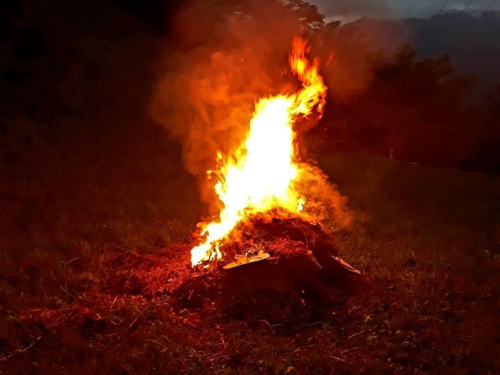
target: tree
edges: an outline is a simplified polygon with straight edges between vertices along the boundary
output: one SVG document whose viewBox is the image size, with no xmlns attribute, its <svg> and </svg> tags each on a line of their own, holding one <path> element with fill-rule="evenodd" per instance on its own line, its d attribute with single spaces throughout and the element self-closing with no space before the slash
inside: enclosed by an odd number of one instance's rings
<svg viewBox="0 0 500 375">
<path fill-rule="evenodd" d="M 479 170 L 483 170 L 495 173 L 500 175 L 500 84 L 497 84 L 492 93 L 488 94 L 488 99 L 486 121 L 486 128 L 482 143 L 477 148 L 474 153 L 462 166 L 468 169 Z"/>
<path fill-rule="evenodd" d="M 489 103 L 489 108 L 491 115 L 494 120 L 500 120 L 500 83 L 497 83 L 492 93 L 488 95 Z M 497 124 L 500 123 L 499 121 Z"/>
<path fill-rule="evenodd" d="M 339 120 L 348 124 L 346 142 L 387 155 L 394 149 L 394 156 L 406 160 L 427 162 L 437 164 L 455 164 L 468 158 L 481 139 L 483 130 L 478 108 L 473 97 L 473 91 L 478 82 L 475 76 L 467 74 L 457 74 L 447 54 L 438 58 L 416 61 L 416 54 L 410 45 L 402 45 L 390 58 L 377 62 L 373 71 L 374 75 L 366 90 L 345 103 L 337 104 L 337 112 L 332 114 L 334 124 L 336 115 L 340 114 Z"/>
<path fill-rule="evenodd" d="M 324 25 L 324 17 L 318 10 L 317 6 L 302 0 L 219 0 L 215 3 L 228 14 L 238 15 L 247 21 L 251 21 L 259 23 L 271 23 L 282 25 L 288 23 L 293 23 L 297 29 L 303 29 L 303 31 L 313 31 L 321 29 Z M 276 23 L 276 15 L 280 14 L 280 21 Z"/>
</svg>

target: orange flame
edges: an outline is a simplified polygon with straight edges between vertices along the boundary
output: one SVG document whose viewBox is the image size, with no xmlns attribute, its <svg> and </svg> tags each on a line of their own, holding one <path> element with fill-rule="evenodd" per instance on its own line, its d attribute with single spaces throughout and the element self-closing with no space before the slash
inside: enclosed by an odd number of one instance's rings
<svg viewBox="0 0 500 375">
<path fill-rule="evenodd" d="M 296 93 L 289 95 L 280 95 L 262 99 L 257 103 L 253 117 L 250 122 L 250 129 L 246 141 L 234 153 L 224 159 L 219 152 L 218 157 L 221 166 L 217 173 L 222 179 L 216 184 L 215 189 L 224 206 L 219 215 L 219 220 L 205 225 L 200 235 L 205 236 L 204 242 L 191 250 L 191 261 L 193 266 L 208 260 L 223 258 L 220 249 L 221 243 L 232 231 L 238 223 L 251 214 L 268 211 L 275 208 L 282 208 L 294 213 L 300 212 L 306 201 L 296 189 L 294 183 L 300 179 L 300 170 L 297 163 L 296 135 L 292 128 L 295 117 L 309 115 L 316 106 L 320 114 L 324 107 L 327 88 L 318 72 L 319 63 L 316 59 L 311 63 L 305 56 L 308 51 L 306 41 L 295 37 L 290 57 L 290 64 L 292 71 L 302 82 L 302 88 Z"/>
</svg>

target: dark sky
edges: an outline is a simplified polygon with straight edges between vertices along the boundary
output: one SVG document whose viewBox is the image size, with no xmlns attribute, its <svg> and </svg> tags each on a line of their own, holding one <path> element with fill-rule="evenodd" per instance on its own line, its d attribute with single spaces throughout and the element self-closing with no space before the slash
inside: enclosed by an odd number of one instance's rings
<svg viewBox="0 0 500 375">
<path fill-rule="evenodd" d="M 441 0 L 336 0 L 310 0 L 311 3 L 316 4 L 321 12 L 328 17 L 351 19 L 363 16 L 392 17 L 427 17 L 436 15 L 444 5 L 443 12 L 454 10 L 462 10 L 467 8 L 467 11 L 480 10 L 485 10 L 500 11 L 500 0 Z"/>
</svg>

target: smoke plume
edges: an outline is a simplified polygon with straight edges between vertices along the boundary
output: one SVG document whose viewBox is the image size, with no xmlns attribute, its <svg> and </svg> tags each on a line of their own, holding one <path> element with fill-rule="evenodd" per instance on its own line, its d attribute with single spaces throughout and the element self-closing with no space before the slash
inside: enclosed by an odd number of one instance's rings
<svg viewBox="0 0 500 375">
<path fill-rule="evenodd" d="M 222 19 L 216 8 L 208 2 L 194 2 L 178 15 L 174 24 L 174 32 L 170 39 L 170 45 L 157 68 L 161 72 L 152 104 L 151 111 L 154 119 L 164 125 L 183 146 L 185 165 L 189 172 L 200 177 L 203 201 L 210 203 L 214 202 L 212 185 L 206 179 L 206 171 L 215 167 L 217 151 L 225 154 L 243 142 L 257 98 L 286 91 L 289 84 L 282 73 L 286 69 L 288 52 L 292 38 L 296 31 L 294 23 L 283 16 L 279 25 L 274 20 L 273 9 L 266 9 L 271 12 L 257 24 L 236 15 Z"/>
<path fill-rule="evenodd" d="M 257 100 L 266 96 L 296 92 L 299 82 L 291 76 L 288 65 L 288 57 L 294 35 L 301 35 L 304 30 L 296 11 L 283 12 L 283 2 L 278 1 L 260 2 L 248 2 L 248 4 L 259 3 L 259 7 L 233 13 L 229 16 L 211 2 L 195 1 L 183 9 L 174 21 L 173 30 L 165 55 L 161 58 L 157 68 L 160 74 L 151 110 L 154 119 L 165 126 L 176 140 L 183 145 L 185 165 L 188 171 L 199 177 L 202 200 L 209 204 L 210 213 L 218 213 L 220 209 L 213 187 L 215 182 L 207 179 L 207 172 L 216 166 L 217 153 L 228 154 L 244 141 Z M 348 96 L 364 87 L 370 76 L 371 64 L 359 58 L 362 47 L 358 48 L 341 34 L 315 47 L 313 54 L 322 56 L 324 71 L 341 72 L 330 74 L 333 89 L 340 96 Z M 330 216 L 335 218 L 340 228 L 349 222 L 349 216 L 345 212 L 345 201 L 322 173 L 315 167 L 309 167 L 307 177 L 303 183 L 303 191 L 308 199 L 311 214 L 316 218 Z M 329 56 L 336 50 L 337 44 L 340 53 L 329 60 Z"/>
</svg>

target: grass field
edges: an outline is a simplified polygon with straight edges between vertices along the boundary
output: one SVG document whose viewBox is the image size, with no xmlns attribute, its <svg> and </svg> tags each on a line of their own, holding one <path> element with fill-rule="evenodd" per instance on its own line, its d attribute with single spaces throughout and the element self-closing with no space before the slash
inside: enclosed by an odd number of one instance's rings
<svg viewBox="0 0 500 375">
<path fill-rule="evenodd" d="M 333 374 L 500 374 L 500 180 L 498 176 L 403 163 L 368 154 L 340 154 L 325 151 L 318 155 L 318 163 L 346 198 L 354 220 L 351 225 L 332 234 L 337 240 L 343 258 L 364 273 L 364 287 L 351 294 L 334 289 L 321 311 L 309 301 L 303 303 L 287 293 L 276 293 L 276 300 L 263 303 L 258 294 L 250 295 L 238 311 L 206 301 L 203 306 L 180 306 L 173 291 L 189 272 L 189 250 L 197 223 L 208 211 L 200 201 L 196 178 L 184 171 L 181 147 L 147 115 L 153 77 L 150 64 L 163 42 L 109 4 L 95 1 L 78 9 L 59 5 L 32 19 L 33 25 L 43 31 L 46 52 L 15 67 L 24 80 L 16 85 L 3 81 L 0 120 L 0 374 Z M 7 59 L 0 66 L 11 69 Z M 107 25 L 113 16 L 113 29 Z"/>
<path fill-rule="evenodd" d="M 2 193 L 0 285 L 0 371 L 7 374 L 32 373 L 54 374 L 77 373 L 141 374 L 168 373 L 314 374 L 319 373 L 358 374 L 426 373 L 441 374 L 494 374 L 500 371 L 499 358 L 500 291 L 497 279 L 500 268 L 500 179 L 482 174 L 400 163 L 371 155 L 322 155 L 319 163 L 347 198 L 355 219 L 351 225 L 335 234 L 344 258 L 362 271 L 367 281 L 365 288 L 350 295 L 339 291 L 317 319 L 307 306 L 299 306 L 285 296 L 278 296 L 274 306 L 253 305 L 246 314 L 232 315 L 211 305 L 200 308 L 180 308 L 172 294 L 180 274 L 188 272 L 190 234 L 204 209 L 198 198 L 195 181 L 182 170 L 179 148 L 154 130 L 140 137 L 96 147 L 90 156 L 73 148 L 61 159 L 58 148 L 45 149 L 43 144 L 27 146 L 13 139 L 7 144 L 12 148 L 4 159 Z"/>
</svg>

